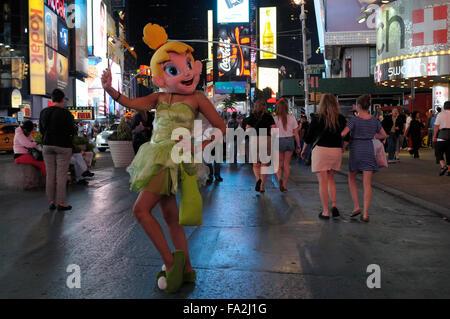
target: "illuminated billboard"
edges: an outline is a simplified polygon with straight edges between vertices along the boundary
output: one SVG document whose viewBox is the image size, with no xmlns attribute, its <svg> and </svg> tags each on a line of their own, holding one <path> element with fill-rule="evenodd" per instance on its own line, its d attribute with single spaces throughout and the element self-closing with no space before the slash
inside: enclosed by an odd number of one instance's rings
<svg viewBox="0 0 450 319">
<path fill-rule="evenodd" d="M 215 93 L 218 94 L 230 94 L 234 91 L 235 94 L 244 94 L 246 93 L 246 89 L 247 83 L 245 82 L 216 82 L 215 85 Z"/>
<path fill-rule="evenodd" d="M 34 95 L 45 95 L 45 75 L 46 71 L 45 60 L 45 46 L 44 7 L 44 0 L 29 0 L 29 39 L 30 61 L 30 93 Z"/>
<path fill-rule="evenodd" d="M 44 8 L 45 14 L 45 44 L 49 46 L 55 50 L 58 50 L 58 20 L 56 14 L 51 10 L 47 7 Z"/>
<path fill-rule="evenodd" d="M 74 104 L 78 107 L 84 107 L 88 106 L 88 87 L 86 83 L 77 79 L 75 79 L 75 90 L 76 104 Z"/>
<path fill-rule="evenodd" d="M 86 16 L 87 20 L 87 39 L 88 51 L 88 55 L 93 55 L 93 26 L 92 7 L 93 5 L 92 0 L 87 0 Z"/>
<path fill-rule="evenodd" d="M 88 75 L 86 82 L 88 86 L 88 106 L 97 108 L 97 114 L 102 117 L 108 115 L 108 111 L 106 107 L 105 98 L 105 93 L 102 86 L 101 79 L 102 72 L 108 67 L 106 61 L 99 62 L 99 60 L 94 58 L 89 58 Z"/>
<path fill-rule="evenodd" d="M 87 36 L 88 38 L 87 27 L 87 0 L 75 0 L 76 9 L 75 14 L 75 70 L 87 76 L 88 72 L 88 43 Z"/>
<path fill-rule="evenodd" d="M 115 88 L 118 92 L 122 92 L 122 74 L 120 66 L 117 63 L 113 62 L 111 64 L 112 87 Z M 110 95 L 107 95 L 106 100 L 106 107 L 110 115 L 111 114 L 120 115 L 120 113 L 121 105 L 115 101 L 114 100 Z"/>
<path fill-rule="evenodd" d="M 213 38 L 213 12 L 212 10 L 208 10 L 208 22 L 207 20 L 208 26 L 208 56 L 210 61 L 213 61 L 213 42 L 212 44 Z"/>
<path fill-rule="evenodd" d="M 249 23 L 249 0 L 217 0 L 217 21 L 219 24 L 234 23 Z"/>
<path fill-rule="evenodd" d="M 69 37 L 68 28 L 60 21 L 58 21 L 58 30 L 57 28 L 58 36 L 58 48 L 60 49 L 55 49 L 67 57 L 68 53 L 68 49 Z"/>
<path fill-rule="evenodd" d="M 269 53 L 270 52 L 277 53 L 277 11 L 276 7 L 260 7 L 260 29 L 259 27 L 260 35 L 260 49 L 265 50 L 260 52 L 260 59 L 276 59 L 276 55 Z M 263 52 L 267 50 L 269 52 Z"/>
<path fill-rule="evenodd" d="M 51 94 L 54 89 L 58 88 L 64 91 L 68 84 L 68 59 L 51 48 L 46 46 L 46 64 L 45 81 L 46 93 Z"/>
<path fill-rule="evenodd" d="M 250 49 L 238 45 L 250 46 L 249 28 L 242 26 L 228 27 L 230 26 L 220 26 L 218 32 L 218 38 L 220 43 L 217 47 L 217 61 L 218 77 L 219 81 L 224 79 L 231 80 L 238 80 L 251 76 L 250 67 Z"/>
<path fill-rule="evenodd" d="M 93 8 L 92 10 L 94 19 L 93 20 L 93 30 L 96 30 L 93 34 L 93 55 L 101 58 L 106 59 L 107 51 L 107 11 L 106 6 L 103 1 L 99 0 L 93 0 Z"/>
<path fill-rule="evenodd" d="M 258 88 L 259 90 L 263 90 L 268 87 L 272 89 L 272 90 L 275 94 L 278 93 L 279 89 L 279 76 L 278 69 L 276 68 L 269 68 L 259 67 L 258 70 Z"/>
</svg>

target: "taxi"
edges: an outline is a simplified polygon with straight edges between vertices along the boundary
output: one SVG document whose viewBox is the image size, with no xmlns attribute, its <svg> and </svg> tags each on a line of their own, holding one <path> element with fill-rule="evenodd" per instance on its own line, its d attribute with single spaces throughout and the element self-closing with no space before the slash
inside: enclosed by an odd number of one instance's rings
<svg viewBox="0 0 450 319">
<path fill-rule="evenodd" d="M 11 152 L 13 151 L 14 141 L 15 131 L 19 126 L 20 125 L 14 124 L 0 124 L 0 151 L 4 151 Z M 39 133 L 35 130 L 31 133 L 34 139 Z"/>
</svg>

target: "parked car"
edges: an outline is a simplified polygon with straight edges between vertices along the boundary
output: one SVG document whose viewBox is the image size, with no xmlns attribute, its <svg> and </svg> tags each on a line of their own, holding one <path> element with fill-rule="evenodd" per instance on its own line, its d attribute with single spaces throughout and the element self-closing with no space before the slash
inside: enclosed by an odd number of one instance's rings
<svg viewBox="0 0 450 319">
<path fill-rule="evenodd" d="M 113 124 L 110 128 L 104 131 L 99 134 L 98 135 L 96 139 L 96 143 L 95 143 L 97 148 L 100 152 L 104 152 L 109 149 L 108 138 L 111 135 L 117 130 L 119 124 Z"/>
<path fill-rule="evenodd" d="M 0 151 L 5 151 L 12 152 L 13 150 L 14 142 L 15 130 L 20 126 L 17 124 L 0 124 Z M 35 130 L 34 130 L 31 135 L 32 135 L 34 139 L 39 133 Z"/>
</svg>

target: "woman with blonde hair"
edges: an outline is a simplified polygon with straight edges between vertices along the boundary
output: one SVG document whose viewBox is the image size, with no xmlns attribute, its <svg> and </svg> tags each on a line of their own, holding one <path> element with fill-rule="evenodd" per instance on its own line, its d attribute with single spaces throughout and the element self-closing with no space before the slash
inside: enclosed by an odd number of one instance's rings
<svg viewBox="0 0 450 319">
<path fill-rule="evenodd" d="M 267 106 L 264 100 L 260 99 L 255 102 L 250 118 L 248 120 L 246 129 L 254 128 L 257 132 L 258 140 L 258 154 L 261 146 L 260 144 L 260 138 L 263 134 L 267 134 L 267 155 L 271 155 L 271 129 L 276 127 L 275 122 L 273 118 L 267 111 Z M 267 174 L 265 174 L 265 170 L 266 164 L 261 163 L 258 156 L 258 162 L 253 165 L 253 170 L 257 181 L 255 191 L 265 193 L 265 183 L 267 178 Z M 264 132 L 265 129 L 267 133 Z"/>
<path fill-rule="evenodd" d="M 312 122 L 305 139 L 305 143 L 302 153 L 303 160 L 306 155 L 307 145 L 312 144 L 312 172 L 317 174 L 319 183 L 320 198 L 322 203 L 323 209 L 319 216 L 320 219 L 330 220 L 329 199 L 331 197 L 332 207 L 332 213 L 333 217 L 340 217 L 339 209 L 337 209 L 336 194 L 335 172 L 340 170 L 342 165 L 343 147 L 343 140 L 341 133 L 346 127 L 346 119 L 340 112 L 338 101 L 334 95 L 330 94 L 325 94 L 322 98 L 319 107 L 319 114 Z"/>
<path fill-rule="evenodd" d="M 289 110 L 288 103 L 283 99 L 277 103 L 277 116 L 274 117 L 275 123 L 279 131 L 279 160 L 280 166 L 277 172 L 277 176 L 281 193 L 282 192 L 288 192 L 287 186 L 290 174 L 290 164 L 294 151 L 300 152 L 299 126 L 294 116 L 289 114 Z"/>
</svg>

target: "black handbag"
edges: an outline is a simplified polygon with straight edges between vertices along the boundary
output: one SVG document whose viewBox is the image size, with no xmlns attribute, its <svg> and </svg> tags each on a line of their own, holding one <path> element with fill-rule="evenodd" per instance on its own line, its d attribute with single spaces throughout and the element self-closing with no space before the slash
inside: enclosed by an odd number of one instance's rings
<svg viewBox="0 0 450 319">
<path fill-rule="evenodd" d="M 34 148 L 27 148 L 27 150 L 32 156 L 36 161 L 43 161 L 43 156 L 42 152 Z"/>
</svg>

